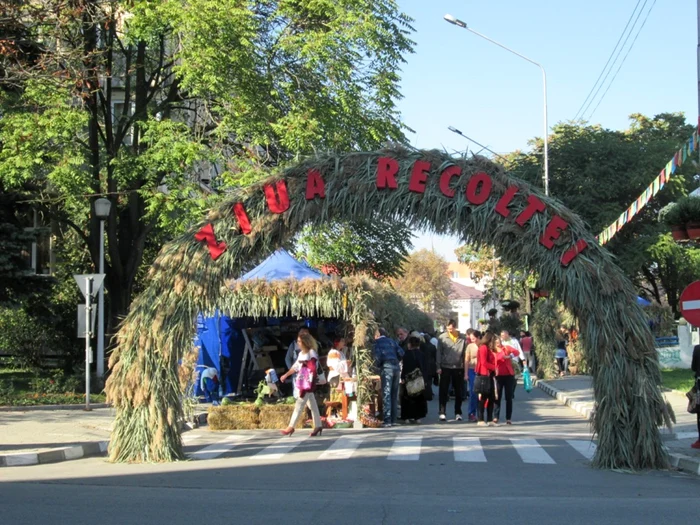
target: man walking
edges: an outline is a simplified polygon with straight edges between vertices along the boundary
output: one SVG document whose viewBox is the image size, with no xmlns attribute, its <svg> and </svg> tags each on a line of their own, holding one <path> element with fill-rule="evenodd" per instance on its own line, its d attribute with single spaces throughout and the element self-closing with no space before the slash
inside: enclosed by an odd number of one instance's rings
<svg viewBox="0 0 700 525">
<path fill-rule="evenodd" d="M 464 381 L 464 375 L 466 340 L 463 335 L 458 332 L 456 320 L 448 320 L 447 331 L 439 336 L 437 354 L 437 372 L 440 377 L 439 386 L 439 421 L 446 421 L 446 407 L 449 395 L 450 383 L 453 387 L 455 398 L 455 419 L 458 421 L 462 420 L 462 397 Z"/>
<path fill-rule="evenodd" d="M 390 427 L 395 424 L 398 417 L 398 402 L 400 379 L 400 361 L 404 354 L 404 350 L 393 340 L 388 337 L 385 328 L 378 328 L 375 334 L 374 354 L 375 360 L 380 372 L 382 387 L 383 417 L 384 427 Z"/>
</svg>

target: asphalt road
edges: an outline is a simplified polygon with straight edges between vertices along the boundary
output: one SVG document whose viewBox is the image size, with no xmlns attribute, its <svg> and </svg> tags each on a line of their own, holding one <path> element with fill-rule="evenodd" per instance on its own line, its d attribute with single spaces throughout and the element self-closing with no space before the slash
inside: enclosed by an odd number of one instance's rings
<svg viewBox="0 0 700 525">
<path fill-rule="evenodd" d="M 192 461 L 162 465 L 113 465 L 97 458 L 33 467 L 3 468 L 0 472 L 0 524 L 25 525 L 55 523 L 80 525 L 145 523 L 152 524 L 298 524 L 321 523 L 364 525 L 376 524 L 449 523 L 579 524 L 600 523 L 699 523 L 700 479 L 672 472 L 632 474 L 598 471 L 588 467 L 589 425 L 585 420 L 537 390 L 529 394 L 518 391 L 513 427 L 480 428 L 465 422 L 437 423 L 434 403 L 431 416 L 422 424 L 382 430 L 328 431 L 317 439 L 300 432 L 286 439 L 273 432 L 217 433 L 200 430 L 192 432 L 185 442 Z"/>
</svg>

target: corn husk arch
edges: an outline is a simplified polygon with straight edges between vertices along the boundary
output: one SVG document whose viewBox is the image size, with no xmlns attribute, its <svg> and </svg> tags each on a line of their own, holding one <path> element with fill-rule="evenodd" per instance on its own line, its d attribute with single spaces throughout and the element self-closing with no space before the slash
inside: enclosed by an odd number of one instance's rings
<svg viewBox="0 0 700 525">
<path fill-rule="evenodd" d="M 552 291 L 580 320 L 586 355 L 593 375 L 596 407 L 592 426 L 599 439 L 593 466 L 612 469 L 665 468 L 669 463 L 658 431 L 665 405 L 659 389 L 660 373 L 652 335 L 637 302 L 634 288 L 607 251 L 599 245 L 581 219 L 555 199 L 547 197 L 527 183 L 508 175 L 500 166 L 482 157 L 456 158 L 439 151 L 417 151 L 393 148 L 377 152 L 320 155 L 302 162 L 268 180 L 243 188 L 225 204 L 214 210 L 190 232 L 164 246 L 150 271 L 148 288 L 136 299 L 118 334 L 117 345 L 110 359 L 111 374 L 106 390 L 118 413 L 109 449 L 111 461 L 169 461 L 184 458 L 177 422 L 181 414 L 181 388 L 177 375 L 178 363 L 190 346 L 196 313 L 213 311 L 226 295 L 226 280 L 283 245 L 306 224 L 378 214 L 440 233 L 454 234 L 493 247 L 506 265 L 539 271 L 541 285 Z M 476 172 L 487 172 L 494 182 L 491 198 L 477 207 L 465 200 L 464 187 L 469 177 Z M 286 181 L 291 206 L 282 214 L 270 214 L 262 187 L 281 178 Z M 398 190 L 376 188 L 377 160 L 386 155 L 399 161 Z M 194 239 L 194 233 L 209 222 L 214 226 L 217 238 L 227 244 L 227 251 L 216 260 L 211 259 L 206 246 Z M 440 192 L 436 180 L 441 170 L 454 163 L 463 169 L 455 198 L 447 198 Z M 537 242 L 550 218 L 556 213 L 571 225 L 549 251 Z M 431 169 L 424 194 L 407 191 L 413 163 L 419 159 L 430 161 Z M 525 206 L 529 194 L 537 195 L 548 207 L 544 214 L 536 214 L 523 229 L 512 220 Z M 304 197 L 308 170 L 317 169 L 324 177 L 326 197 L 307 201 Z M 506 219 L 493 212 L 499 198 L 512 183 L 520 187 L 518 198 L 511 204 L 511 216 Z M 249 235 L 242 235 L 232 207 L 237 202 L 243 202 L 253 225 Z M 580 238 L 589 246 L 565 268 L 560 262 L 561 254 Z"/>
</svg>

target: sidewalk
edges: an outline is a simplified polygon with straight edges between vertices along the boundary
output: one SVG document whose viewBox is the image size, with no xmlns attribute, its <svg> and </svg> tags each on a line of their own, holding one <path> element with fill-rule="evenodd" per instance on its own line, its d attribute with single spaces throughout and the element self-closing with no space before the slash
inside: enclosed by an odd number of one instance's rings
<svg viewBox="0 0 700 525">
<path fill-rule="evenodd" d="M 72 409 L 9 411 L 0 412 L 0 466 L 20 466 L 50 463 L 106 454 L 115 413 L 113 408 L 98 408 L 88 412 Z M 198 420 L 202 425 L 206 420 L 198 413 Z"/>
<path fill-rule="evenodd" d="M 687 412 L 687 400 L 684 393 L 668 390 L 663 392 L 664 398 L 671 404 L 676 416 L 676 423 L 672 431 L 665 428 L 660 429 L 664 443 L 669 452 L 672 466 L 679 469 L 700 476 L 700 451 L 689 447 L 698 438 L 696 416 Z M 592 378 L 588 376 L 571 376 L 552 380 L 537 380 L 537 386 L 545 392 L 568 406 L 586 418 L 590 419 L 595 407 L 592 385 Z"/>
</svg>

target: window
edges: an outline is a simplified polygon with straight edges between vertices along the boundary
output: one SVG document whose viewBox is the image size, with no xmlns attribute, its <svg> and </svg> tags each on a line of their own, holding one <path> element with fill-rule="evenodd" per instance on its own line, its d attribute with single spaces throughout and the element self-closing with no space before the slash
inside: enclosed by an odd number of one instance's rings
<svg viewBox="0 0 700 525">
<path fill-rule="evenodd" d="M 459 272 L 457 271 L 453 271 L 450 273 L 452 273 L 451 277 L 452 279 L 456 279 L 459 278 Z"/>
<path fill-rule="evenodd" d="M 38 275 L 51 275 L 51 234 L 49 225 L 44 220 L 43 216 L 36 210 L 31 210 L 25 216 L 25 224 L 29 224 L 24 230 L 36 234 L 35 240 L 28 245 L 26 249 L 22 250 L 22 255 L 30 269 L 31 267 L 31 272 Z"/>
</svg>

